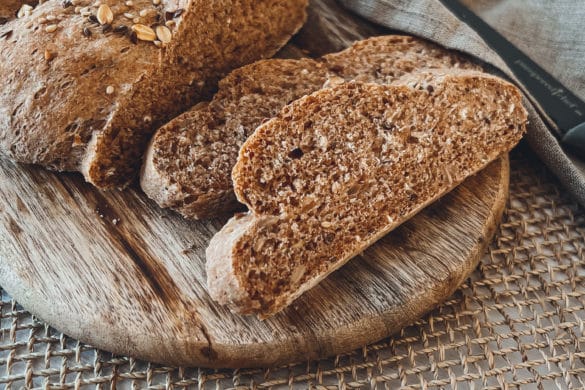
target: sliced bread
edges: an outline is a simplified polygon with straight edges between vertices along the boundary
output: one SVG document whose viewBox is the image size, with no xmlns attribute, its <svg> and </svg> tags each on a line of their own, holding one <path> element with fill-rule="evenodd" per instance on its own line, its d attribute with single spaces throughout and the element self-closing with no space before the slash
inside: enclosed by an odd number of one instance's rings
<svg viewBox="0 0 585 390">
<path fill-rule="evenodd" d="M 339 53 L 327 55 L 317 60 L 266 60 L 237 69 L 220 82 L 219 91 L 209 104 L 196 107 L 160 128 L 153 138 L 145 157 L 141 179 L 142 190 L 162 207 L 170 207 L 190 218 L 202 218 L 233 210 L 238 207 L 233 191 L 231 172 L 237 158 L 239 148 L 261 123 L 273 117 L 288 103 L 329 85 L 345 80 L 353 80 L 382 83 L 388 83 L 403 75 L 418 69 L 449 68 L 480 69 L 477 65 L 455 53 L 414 37 L 392 35 L 366 39 Z"/>
<path fill-rule="evenodd" d="M 278 312 L 333 271 L 387 233 L 517 144 L 525 130 L 527 115 L 522 105 L 522 96 L 515 86 L 495 77 L 472 71 L 436 71 L 408 77 L 400 82 L 409 86 L 347 83 L 319 91 L 287 106 L 273 119 L 260 126 L 242 147 L 232 174 L 236 197 L 250 208 L 250 213 L 236 215 L 212 239 L 207 250 L 208 289 L 213 299 L 240 313 L 266 317 Z"/>
<path fill-rule="evenodd" d="M 138 170 L 147 143 L 154 129 L 203 98 L 207 98 L 220 78 L 235 68 L 273 54 L 299 29 L 305 19 L 307 0 L 170 0 L 166 1 L 136 0 L 126 2 L 114 0 L 55 1 L 45 2 L 0 26 L 0 73 L 3 77 L 3 87 L 0 91 L 0 153 L 20 162 L 41 164 L 52 169 L 82 171 L 87 180 L 100 188 L 106 189 L 125 186 Z"/>
</svg>

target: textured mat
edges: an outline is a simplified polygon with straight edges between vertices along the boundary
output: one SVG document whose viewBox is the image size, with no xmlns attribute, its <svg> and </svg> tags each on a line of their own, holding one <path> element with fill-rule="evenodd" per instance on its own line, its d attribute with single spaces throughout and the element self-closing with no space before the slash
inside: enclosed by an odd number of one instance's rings
<svg viewBox="0 0 585 390">
<path fill-rule="evenodd" d="M 398 335 L 327 360 L 305 362 L 275 369 L 255 370 L 212 370 L 192 368 L 168 368 L 102 352 L 70 338 L 41 323 L 2 291 L 0 322 L 0 388 L 12 389 L 29 388 L 67 389 L 72 388 L 122 389 L 247 388 L 378 388 L 383 389 L 470 388 L 575 389 L 585 387 L 585 213 L 570 198 L 530 152 L 522 150 L 512 153 L 511 193 L 506 214 L 494 241 L 478 268 L 452 298 L 415 324 L 402 330 Z"/>
</svg>

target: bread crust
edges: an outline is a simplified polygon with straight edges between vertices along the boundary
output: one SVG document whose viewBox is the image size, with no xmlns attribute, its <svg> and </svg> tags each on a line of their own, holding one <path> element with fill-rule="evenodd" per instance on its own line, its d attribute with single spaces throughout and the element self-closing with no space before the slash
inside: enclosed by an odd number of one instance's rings
<svg viewBox="0 0 585 390">
<path fill-rule="evenodd" d="M 121 1 L 105 0 L 100 3 L 108 4 L 115 16 L 109 29 L 89 19 L 88 15 L 95 16 L 98 8 L 93 0 L 79 0 L 79 6 L 64 7 L 60 1 L 47 1 L 37 6 L 29 16 L 11 20 L 0 27 L 0 72 L 6 81 L 0 95 L 0 153 L 18 162 L 39 164 L 60 171 L 82 171 L 86 180 L 103 189 L 124 187 L 139 169 L 142 155 L 151 134 L 156 127 L 209 95 L 219 78 L 233 68 L 273 54 L 299 29 L 306 17 L 307 0 L 224 0 L 209 2 L 198 0 L 178 0 L 162 2 L 158 8 L 149 0 L 134 0 L 132 7 Z M 172 40 L 161 48 L 116 28 L 120 26 L 132 27 L 133 22 L 123 15 L 137 13 L 142 10 L 148 11 L 140 22 L 147 25 L 156 23 L 156 15 L 171 19 Z M 89 14 L 82 16 L 82 7 L 87 7 Z"/>
<path fill-rule="evenodd" d="M 261 126 L 243 145 L 232 174 L 237 198 L 251 209 L 243 224 L 233 219 L 213 238 L 207 251 L 208 283 L 212 297 L 238 313 L 257 314 L 261 319 L 275 314 L 373 243 L 516 145 L 525 131 L 527 117 L 520 92 L 512 85 L 495 77 L 476 72 L 439 70 L 408 77 L 394 85 L 347 83 L 319 91 L 287 106 L 273 119 Z M 288 159 L 284 152 L 303 140 L 299 125 L 320 120 L 324 121 L 306 131 L 310 134 L 319 134 L 328 140 L 322 152 L 310 150 Z M 359 118 L 370 115 L 365 109 L 369 101 L 376 102 L 378 111 L 387 98 L 388 106 L 370 122 Z M 321 176 L 338 177 L 344 172 L 349 172 L 350 181 L 339 186 L 340 192 L 333 189 L 336 183 Z M 320 160 L 335 155 L 350 154 L 356 168 L 343 169 L 346 160 Z M 382 144 L 371 146 L 369 135 L 381 132 L 390 138 Z M 295 139 L 281 146 L 274 143 L 274 139 L 281 139 L 283 131 Z M 446 112 L 428 111 L 423 102 L 434 102 Z M 450 155 L 441 157 L 435 154 L 440 146 L 450 151 Z M 484 92 L 487 97 L 476 106 L 464 99 L 481 99 Z M 428 123 L 440 123 L 442 127 L 429 131 Z M 353 176 L 363 180 L 354 192 Z M 345 120 L 336 122 L 335 113 L 344 113 Z M 308 188 L 293 185 L 297 179 L 307 184 Z M 471 106 L 485 111 L 467 114 Z M 399 118 L 383 124 L 378 121 L 382 118 Z M 304 205 L 306 198 L 313 202 L 308 209 Z M 320 241 L 326 234 L 332 234 L 329 241 Z M 465 95 L 470 88 L 475 90 L 470 98 Z M 232 273 L 218 278 L 218 271 Z M 407 167 L 405 171 L 392 171 L 402 166 Z M 264 180 L 269 170 L 273 178 Z M 365 163 L 363 174 L 357 171 Z M 343 142 L 346 133 L 353 135 Z M 462 100 L 450 103 L 444 99 Z M 448 113 L 456 107 L 456 114 Z M 284 182 L 292 182 L 294 189 Z"/>
<path fill-rule="evenodd" d="M 143 191 L 162 207 L 170 207 L 178 211 L 185 217 L 199 219 L 234 211 L 243 206 L 236 201 L 231 182 L 231 170 L 236 161 L 238 151 L 244 141 L 262 120 L 269 118 L 282 107 L 281 101 L 291 101 L 322 86 L 327 81 L 328 71 L 322 64 L 310 59 L 294 60 L 273 59 L 260 61 L 236 70 L 220 82 L 218 92 L 209 104 L 201 104 L 164 125 L 153 138 L 144 159 L 142 173 L 140 178 Z M 273 88 L 278 82 L 287 88 Z M 285 85 L 284 75 L 289 75 Z M 218 130 L 222 125 L 224 130 Z M 251 104 L 254 108 L 248 109 Z"/>
<path fill-rule="evenodd" d="M 141 177 L 144 192 L 162 207 L 171 207 L 186 217 L 195 219 L 226 213 L 240 207 L 233 196 L 232 184 L 229 179 L 239 148 L 250 134 L 265 120 L 272 118 L 283 107 L 292 101 L 325 87 L 348 80 L 354 80 L 364 82 L 389 83 L 406 73 L 424 69 L 445 68 L 481 69 L 476 64 L 458 54 L 414 37 L 395 35 L 389 35 L 370 38 L 356 43 L 346 50 L 326 55 L 316 60 L 274 60 L 262 61 L 238 69 L 221 81 L 219 90 L 208 107 L 198 107 L 157 130 L 144 164 L 150 166 Z M 163 176 L 166 183 L 180 190 L 169 194 L 166 187 L 156 185 Z M 155 166 L 159 178 L 149 176 Z M 203 134 L 215 134 L 200 141 Z M 191 140 L 181 146 L 182 138 Z M 193 160 L 193 156 L 198 156 L 202 163 Z M 178 163 L 175 152 L 180 150 Z M 291 83 L 289 79 L 296 80 L 296 85 Z M 164 202 L 156 200 L 163 198 Z"/>
<path fill-rule="evenodd" d="M 223 234 L 216 234 L 212 239 L 206 251 L 206 257 L 209 259 L 225 259 L 226 261 L 206 262 L 207 285 L 208 290 L 217 302 L 223 305 L 227 305 L 234 310 L 240 307 L 246 307 L 250 310 L 259 309 L 258 305 L 251 301 L 245 292 L 233 267 L 233 261 L 231 249 L 235 243 L 248 229 L 255 221 L 255 217 L 250 213 L 245 214 L 238 214 L 231 218 L 222 229 Z"/>
</svg>

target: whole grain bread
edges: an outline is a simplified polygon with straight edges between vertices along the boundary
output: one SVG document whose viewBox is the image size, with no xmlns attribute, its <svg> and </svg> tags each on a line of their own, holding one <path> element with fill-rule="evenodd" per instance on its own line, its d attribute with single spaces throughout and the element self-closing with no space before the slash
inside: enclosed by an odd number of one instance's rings
<svg viewBox="0 0 585 390">
<path fill-rule="evenodd" d="M 152 131 L 169 119 L 188 108 L 203 97 L 209 97 L 219 78 L 234 68 L 274 54 L 300 27 L 305 19 L 307 0 L 220 0 L 211 2 L 200 0 L 135 0 L 128 2 L 113 0 L 48 0 L 23 15 L 0 26 L 0 73 L 3 77 L 3 87 L 0 93 L 0 153 L 20 162 L 40 164 L 55 170 L 81 171 L 87 180 L 102 189 L 124 187 L 140 167 L 141 158 Z"/>
<path fill-rule="evenodd" d="M 416 38 L 407 36 L 389 35 L 364 40 L 341 52 L 328 55 L 316 60 L 265 60 L 237 69 L 220 82 L 218 92 L 208 104 L 199 105 L 160 128 L 156 133 L 145 156 L 141 178 L 141 185 L 146 194 L 162 207 L 170 207 L 190 218 L 203 218 L 234 210 L 239 207 L 233 192 L 231 173 L 241 146 L 260 124 L 276 115 L 286 104 L 329 85 L 345 80 L 356 80 L 366 82 L 389 83 L 403 75 L 418 69 L 447 68 L 479 69 L 478 65 L 453 52 Z"/>
<path fill-rule="evenodd" d="M 435 71 L 409 76 L 390 85 L 351 82 L 324 89 L 288 105 L 273 119 L 260 126 L 243 145 L 232 174 L 236 197 L 250 208 L 250 213 L 236 215 L 212 239 L 207 250 L 208 289 L 213 299 L 240 313 L 269 316 L 281 310 L 300 295 L 368 246 L 517 144 L 525 130 L 527 115 L 523 107 L 521 94 L 514 86 L 498 78 L 473 71 Z"/>
</svg>

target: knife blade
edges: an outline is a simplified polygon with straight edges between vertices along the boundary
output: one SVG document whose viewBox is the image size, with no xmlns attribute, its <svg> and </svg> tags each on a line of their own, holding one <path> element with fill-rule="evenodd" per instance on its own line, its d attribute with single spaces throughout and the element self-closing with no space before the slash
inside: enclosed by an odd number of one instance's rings
<svg viewBox="0 0 585 390">
<path fill-rule="evenodd" d="M 475 31 L 507 64 L 522 85 L 535 101 L 534 102 L 548 118 L 557 136 L 566 145 L 577 151 L 581 158 L 585 157 L 585 103 L 571 91 L 494 29 L 458 0 L 440 0 L 451 12 Z"/>
</svg>

